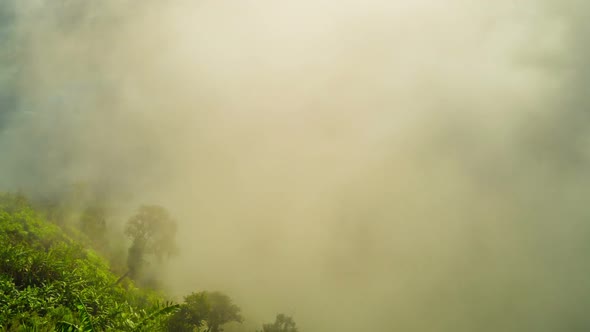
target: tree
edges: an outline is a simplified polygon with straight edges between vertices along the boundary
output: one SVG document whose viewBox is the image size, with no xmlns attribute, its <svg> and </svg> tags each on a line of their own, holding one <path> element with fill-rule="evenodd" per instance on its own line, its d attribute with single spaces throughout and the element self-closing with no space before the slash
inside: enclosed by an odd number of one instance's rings
<svg viewBox="0 0 590 332">
<path fill-rule="evenodd" d="M 297 332 L 298 330 L 294 321 L 291 317 L 283 314 L 278 314 L 276 317 L 275 322 L 271 324 L 263 324 L 263 328 L 262 332 Z"/>
<path fill-rule="evenodd" d="M 140 207 L 136 215 L 129 219 L 126 226 L 125 233 L 133 242 L 128 252 L 128 259 L 127 263 L 129 270 L 129 274 L 134 277 L 138 276 L 146 262 L 146 256 L 153 255 L 159 263 L 166 257 L 177 254 L 177 249 L 175 241 L 175 237 L 177 229 L 176 222 L 171 217 L 166 209 L 157 205 L 145 205 Z"/>
<path fill-rule="evenodd" d="M 241 323 L 243 319 L 240 313 L 241 309 L 233 303 L 230 297 L 220 292 L 210 292 L 205 291 L 197 293 L 193 293 L 185 297 L 184 302 L 181 306 L 180 311 L 170 318 L 168 328 L 169 331 L 188 332 L 206 326 L 205 331 L 212 332 L 220 332 L 224 330 L 220 326 L 230 322 L 237 322 Z"/>
</svg>

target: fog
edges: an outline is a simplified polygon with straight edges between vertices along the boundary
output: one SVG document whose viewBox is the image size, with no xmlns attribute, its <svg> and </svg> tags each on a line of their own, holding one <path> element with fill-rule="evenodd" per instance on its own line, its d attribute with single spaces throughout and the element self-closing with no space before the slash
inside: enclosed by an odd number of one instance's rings
<svg viewBox="0 0 590 332">
<path fill-rule="evenodd" d="M 33 196 L 58 193 L 71 184 L 83 182 L 114 200 L 127 212 L 145 202 L 165 205 L 178 220 L 180 253 L 161 274 L 169 294 L 178 297 L 200 289 L 219 289 L 229 294 L 244 311 L 244 330 L 253 331 L 280 311 L 293 316 L 301 331 L 587 331 L 590 327 L 586 309 L 590 303 L 590 210 L 586 201 L 590 192 L 589 49 L 587 45 L 589 4 L 581 1 L 438 1 L 428 0 L 406 1 L 252 1 L 80 1 L 4 0 L 0 5 L 0 189 L 19 190 Z"/>
</svg>

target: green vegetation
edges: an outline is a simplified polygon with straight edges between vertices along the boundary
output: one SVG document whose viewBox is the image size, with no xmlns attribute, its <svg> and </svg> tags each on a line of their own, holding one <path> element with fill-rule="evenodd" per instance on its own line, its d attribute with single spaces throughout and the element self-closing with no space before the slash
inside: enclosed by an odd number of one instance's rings
<svg viewBox="0 0 590 332">
<path fill-rule="evenodd" d="M 181 306 L 179 311 L 169 320 L 169 330 L 172 331 L 186 332 L 193 331 L 197 328 L 206 328 L 207 331 L 214 332 L 222 332 L 221 325 L 231 322 L 242 322 L 243 318 L 240 314 L 240 308 L 234 304 L 228 296 L 219 292 L 206 292 L 194 293 L 185 297 L 185 301 Z"/>
<path fill-rule="evenodd" d="M 146 260 L 148 256 L 154 256 L 159 264 L 166 257 L 176 254 L 178 250 L 175 245 L 176 223 L 169 214 L 163 207 L 155 205 L 141 206 L 137 214 L 130 218 L 124 233 L 132 240 L 132 244 L 129 250 L 127 263 L 130 275 L 136 278 L 140 276 L 143 269 L 147 262 Z"/>
<path fill-rule="evenodd" d="M 262 332 L 297 332 L 298 330 L 294 321 L 292 318 L 283 314 L 278 314 L 276 317 L 275 322 L 271 324 L 264 324 Z"/>
<path fill-rule="evenodd" d="M 231 322 L 242 322 L 241 309 L 224 293 L 203 291 L 185 296 L 183 304 L 175 304 L 142 277 L 142 269 L 152 257 L 156 263 L 177 252 L 174 240 L 177 225 L 163 207 L 153 205 L 140 207 L 137 213 L 129 219 L 125 232 L 131 241 L 129 249 L 127 272 L 122 276 L 110 266 L 104 238 L 107 231 L 105 208 L 87 207 L 79 213 L 79 231 L 75 229 L 63 229 L 55 223 L 48 222 L 44 217 L 48 211 L 35 210 L 22 195 L 10 194 L 0 194 L 0 295 L 0 331 L 185 331 L 222 332 L 224 324 Z M 295 324 L 290 317 L 278 314 L 276 323 L 263 326 L 263 332 L 296 332 Z"/>
<path fill-rule="evenodd" d="M 137 289 L 131 282 L 124 287 L 115 284 L 117 278 L 109 269 L 108 263 L 95 252 L 70 238 L 57 226 L 47 222 L 29 206 L 23 196 L 3 194 L 0 197 L 0 240 L 3 245 L 0 248 L 0 326 L 6 331 L 36 330 L 41 331 L 50 331 L 56 328 L 63 331 L 94 331 L 109 330 L 136 331 L 160 329 L 164 324 L 164 318 L 179 307 L 166 302 L 162 296 L 152 291 Z"/>
</svg>

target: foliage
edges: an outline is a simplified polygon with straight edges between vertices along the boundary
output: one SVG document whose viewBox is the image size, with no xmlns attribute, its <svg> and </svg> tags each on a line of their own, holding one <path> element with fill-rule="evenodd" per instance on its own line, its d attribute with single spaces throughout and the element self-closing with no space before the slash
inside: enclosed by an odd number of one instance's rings
<svg viewBox="0 0 590 332">
<path fill-rule="evenodd" d="M 180 307 L 180 311 L 170 318 L 168 328 L 172 331 L 192 331 L 197 328 L 207 326 L 203 331 L 218 332 L 223 331 L 221 326 L 230 322 L 242 322 L 243 318 L 240 313 L 241 309 L 233 303 L 230 297 L 220 292 L 210 292 L 204 291 L 197 293 L 193 293 L 185 297 L 184 302 Z"/>
<path fill-rule="evenodd" d="M 167 316 L 178 310 L 178 306 L 170 303 L 160 304 L 162 300 L 161 296 L 136 288 L 132 285 L 127 289 L 115 284 L 116 276 L 109 271 L 107 262 L 94 252 L 69 238 L 56 226 L 45 221 L 31 208 L 23 197 L 16 195 L 0 194 L 0 250 L 0 330 L 14 331 L 23 330 L 50 331 L 56 329 L 63 331 L 103 331 L 107 330 L 130 331 L 143 331 L 164 330 Z"/>
<path fill-rule="evenodd" d="M 271 324 L 264 324 L 262 332 L 297 332 L 298 330 L 294 321 L 291 317 L 283 314 L 278 314 L 276 317 L 275 322 Z"/>
<path fill-rule="evenodd" d="M 128 266 L 131 276 L 135 277 L 139 275 L 146 262 L 146 258 L 149 254 L 155 256 L 160 263 L 164 257 L 168 257 L 177 253 L 177 248 L 175 243 L 176 227 L 176 222 L 172 219 L 167 210 L 160 206 L 156 205 L 145 205 L 140 207 L 136 215 L 130 218 L 126 225 L 125 234 L 133 241 L 128 253 Z"/>
</svg>

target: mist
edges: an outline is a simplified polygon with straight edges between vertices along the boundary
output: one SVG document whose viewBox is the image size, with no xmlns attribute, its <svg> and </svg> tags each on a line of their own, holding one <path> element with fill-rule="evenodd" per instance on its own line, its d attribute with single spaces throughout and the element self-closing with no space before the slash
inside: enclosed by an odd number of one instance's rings
<svg viewBox="0 0 590 332">
<path fill-rule="evenodd" d="M 131 211 L 144 201 L 165 205 L 178 221 L 180 255 L 161 273 L 167 290 L 176 297 L 198 289 L 218 289 L 230 294 L 245 313 L 244 327 L 252 330 L 281 311 L 293 316 L 302 331 L 586 331 L 590 326 L 585 310 L 590 304 L 590 229 L 587 199 L 590 189 L 589 49 L 587 45 L 589 4 L 581 1 L 416 1 L 110 1 L 4 1 L 0 5 L 0 189 L 22 191 L 32 196 L 58 194 L 71 184 L 82 182 L 118 203 L 120 211 Z"/>
</svg>

